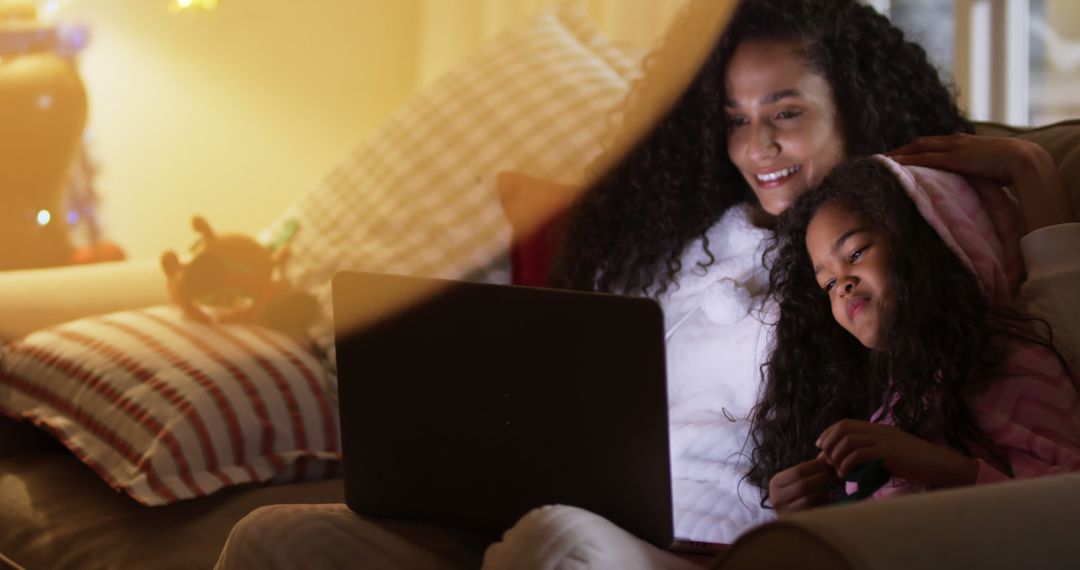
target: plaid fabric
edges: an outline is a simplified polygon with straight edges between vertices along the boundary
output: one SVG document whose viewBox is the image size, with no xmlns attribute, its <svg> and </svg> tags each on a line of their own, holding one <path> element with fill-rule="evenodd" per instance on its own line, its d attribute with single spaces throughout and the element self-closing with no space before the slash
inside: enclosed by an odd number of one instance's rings
<svg viewBox="0 0 1080 570">
<path fill-rule="evenodd" d="M 579 2 L 550 7 L 522 28 L 505 33 L 465 63 L 421 93 L 332 172 L 325 181 L 291 207 L 262 236 L 269 240 L 290 218 L 300 222 L 288 275 L 296 284 L 315 293 L 326 313 L 330 314 L 329 280 L 338 270 L 351 269 L 454 278 L 470 276 L 490 281 L 510 281 L 505 256 L 511 233 L 492 187 L 495 173 L 507 169 L 572 183 L 581 180 L 586 165 L 599 152 L 610 109 L 622 100 L 629 86 L 624 75 L 635 67 L 595 30 Z M 318 337 L 329 348 L 328 326 Z M 494 264 L 501 272 L 487 271 Z"/>
<path fill-rule="evenodd" d="M 208 326 L 183 319 L 174 307 L 157 307 L 78 320 L 38 332 L 4 346 L 0 356 L 0 413 L 45 427 L 116 490 L 123 491 L 143 505 L 154 506 L 206 495 L 228 486 L 257 482 L 313 479 L 337 475 L 340 465 L 337 405 L 328 397 L 324 367 L 309 349 L 280 334 L 255 325 Z"/>
<path fill-rule="evenodd" d="M 639 57 L 630 55 L 623 46 L 616 45 L 609 40 L 594 23 L 587 13 L 583 3 L 579 1 L 570 0 L 556 8 L 560 21 L 574 37 L 624 79 L 628 81 L 632 81 L 639 78 L 642 73 Z M 632 51 L 640 52 L 642 48 L 636 48 Z"/>
</svg>

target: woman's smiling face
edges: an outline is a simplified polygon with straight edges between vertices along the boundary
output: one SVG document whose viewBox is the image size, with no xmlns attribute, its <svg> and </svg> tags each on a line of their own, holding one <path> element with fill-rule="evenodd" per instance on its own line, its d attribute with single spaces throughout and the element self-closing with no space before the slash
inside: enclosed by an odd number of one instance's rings
<svg viewBox="0 0 1080 570">
<path fill-rule="evenodd" d="M 834 167 L 844 159 L 844 142 L 832 90 L 826 78 L 811 70 L 797 50 L 797 42 L 750 40 L 738 45 L 728 66 L 725 82 L 729 157 L 752 189 L 766 212 L 776 216 L 787 209 L 799 195 L 817 183 Z"/>
</svg>

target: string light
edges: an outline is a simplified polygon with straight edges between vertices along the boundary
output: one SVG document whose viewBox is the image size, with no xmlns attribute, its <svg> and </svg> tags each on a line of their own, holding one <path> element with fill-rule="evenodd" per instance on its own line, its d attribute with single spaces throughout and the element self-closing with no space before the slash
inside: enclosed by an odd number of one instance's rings
<svg viewBox="0 0 1080 570">
<path fill-rule="evenodd" d="M 44 226 L 50 223 L 51 219 L 51 213 L 46 209 L 41 209 L 37 214 L 36 220 L 39 226 Z"/>
<path fill-rule="evenodd" d="M 195 10 L 200 10 L 209 11 L 217 8 L 221 0 L 171 0 L 168 8 L 170 13 L 173 14 Z"/>
<path fill-rule="evenodd" d="M 45 22 L 52 22 L 60 12 L 77 2 L 77 0 L 46 0 L 38 2 L 37 12 L 39 19 Z"/>
</svg>

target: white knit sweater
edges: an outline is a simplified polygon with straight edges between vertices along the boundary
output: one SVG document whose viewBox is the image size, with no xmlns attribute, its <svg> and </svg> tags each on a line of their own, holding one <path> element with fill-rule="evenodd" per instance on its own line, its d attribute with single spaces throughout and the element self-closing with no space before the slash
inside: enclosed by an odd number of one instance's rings
<svg viewBox="0 0 1080 570">
<path fill-rule="evenodd" d="M 706 234 L 716 261 L 704 269 L 699 265 L 709 260 L 699 241 L 692 243 L 684 253 L 676 288 L 660 297 L 667 333 L 668 389 L 676 537 L 694 540 L 731 543 L 750 526 L 772 519 L 773 511 L 760 508 L 761 492 L 747 481 L 749 416 L 758 397 L 761 380 L 759 366 L 767 357 L 771 327 L 765 325 L 773 312 L 762 305 L 769 274 L 763 269 L 762 254 L 769 232 L 751 225 L 749 206 L 732 207 Z"/>
</svg>

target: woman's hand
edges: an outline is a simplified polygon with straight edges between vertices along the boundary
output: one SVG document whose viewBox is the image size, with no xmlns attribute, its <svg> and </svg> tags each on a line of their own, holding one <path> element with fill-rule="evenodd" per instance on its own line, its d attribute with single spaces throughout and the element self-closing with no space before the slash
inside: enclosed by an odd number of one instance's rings
<svg viewBox="0 0 1080 570">
<path fill-rule="evenodd" d="M 973 484 L 979 470 L 975 460 L 945 447 L 933 444 L 891 426 L 849 419 L 839 421 L 825 429 L 816 443 L 826 461 L 833 466 L 841 477 L 846 477 L 855 467 L 874 459 L 882 459 L 887 470 L 895 477 L 935 487 L 947 487 Z"/>
<path fill-rule="evenodd" d="M 828 502 L 829 498 L 829 489 L 835 478 L 833 468 L 821 457 L 798 464 L 782 471 L 773 476 L 769 483 L 769 498 L 774 508 L 780 513 L 795 512 Z"/>
<path fill-rule="evenodd" d="M 958 133 L 945 136 L 923 137 L 890 152 L 889 156 L 902 165 L 929 167 L 992 180 L 998 184 L 1012 186 L 1019 200 L 1028 232 L 1042 227 L 1075 221 L 1058 171 L 1051 156 L 1038 144 L 1016 138 L 983 136 Z"/>
</svg>

